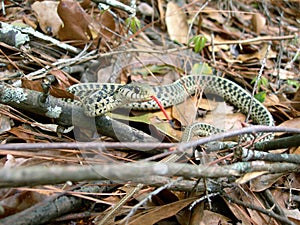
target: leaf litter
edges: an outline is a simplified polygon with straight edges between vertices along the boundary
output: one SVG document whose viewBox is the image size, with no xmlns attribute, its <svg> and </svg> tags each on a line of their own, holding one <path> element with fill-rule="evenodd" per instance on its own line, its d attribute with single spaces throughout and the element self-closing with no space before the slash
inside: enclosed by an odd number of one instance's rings
<svg viewBox="0 0 300 225">
<path fill-rule="evenodd" d="M 276 125 L 294 128 L 299 126 L 299 37 L 299 3 L 291 1 L 258 2 L 254 1 L 234 1 L 229 5 L 221 1 L 203 2 L 165 2 L 158 0 L 154 5 L 144 2 L 139 3 L 137 14 L 133 15 L 124 9 L 124 5 L 103 7 L 89 0 L 80 3 L 70 0 L 63 0 L 59 2 L 50 1 L 32 2 L 28 1 L 21 3 L 5 1 L 1 8 L 1 22 L 15 25 L 19 29 L 31 26 L 38 34 L 20 42 L 25 44 L 14 46 L 0 35 L 1 61 L 0 79 L 4 82 L 18 86 L 22 77 L 22 88 L 44 91 L 45 77 L 51 75 L 56 78 L 50 85 L 50 95 L 62 98 L 73 98 L 65 90 L 69 86 L 78 82 L 114 82 L 127 83 L 131 81 L 159 85 L 172 83 L 182 75 L 194 71 L 225 76 L 251 92 L 252 82 L 257 76 L 261 67 L 261 61 L 266 57 L 266 64 L 262 75 L 268 82 L 262 84 L 256 91 L 275 119 Z M 299 175 L 295 172 L 276 173 L 272 174 L 267 171 L 243 173 L 238 179 L 234 178 L 219 180 L 221 190 L 217 190 L 222 198 L 213 197 L 199 202 L 197 206 L 197 213 L 186 208 L 196 199 L 207 196 L 216 181 L 206 178 L 200 179 L 200 190 L 193 190 L 196 178 L 185 180 L 159 195 L 155 195 L 148 199 L 148 204 L 138 209 L 127 224 L 159 224 L 163 222 L 180 224 L 197 223 L 202 224 L 229 223 L 256 224 L 279 224 L 284 221 L 263 213 L 263 209 L 271 211 L 276 207 L 282 212 L 278 214 L 292 224 L 299 224 Z M 130 122 L 133 126 L 146 132 L 151 127 L 150 135 L 166 142 L 172 142 L 180 140 L 182 128 L 196 121 L 218 124 L 223 128 L 240 127 L 244 117 L 232 107 L 221 105 L 213 100 L 203 105 L 197 98 L 191 98 L 186 103 L 166 109 L 167 113 L 174 121 L 174 127 L 170 126 L 162 112 L 132 112 L 131 117 L 115 114 L 112 118 Z M 66 134 L 59 132 L 55 120 L 30 113 L 24 108 L 5 107 L 1 105 L 1 144 L 21 143 L 25 144 L 44 143 L 73 143 L 77 141 L 101 141 L 107 143 L 112 141 L 114 137 L 104 137 L 87 130 L 74 127 L 74 131 Z M 142 160 L 149 156 L 135 151 L 125 153 L 120 149 L 109 148 L 104 151 L 66 149 L 62 148 L 56 149 L 42 149 L 38 151 L 1 149 L 0 164 L 2 168 L 16 168 L 23 166 L 41 165 L 50 168 L 55 165 L 76 166 L 85 164 L 83 153 L 92 160 L 93 152 L 103 153 L 103 157 L 95 158 L 96 163 L 122 162 L 132 162 Z M 0 196 L 0 221 L 12 221 L 27 209 L 32 209 L 41 202 L 52 202 L 51 197 L 58 199 L 52 192 L 42 192 L 56 187 L 62 194 L 66 191 L 83 186 L 95 185 L 104 185 L 111 196 L 101 198 L 106 202 L 117 204 L 119 198 L 114 195 L 121 190 L 125 183 L 134 185 L 137 181 L 120 181 L 109 184 L 88 182 L 69 183 L 53 184 L 35 186 L 30 190 L 4 185 Z M 85 204 L 75 212 L 71 210 L 48 219 L 46 223 L 69 224 L 91 224 L 98 221 L 114 208 L 108 208 L 109 204 L 97 203 L 93 198 L 94 204 Z M 148 196 L 153 188 L 165 185 L 157 180 L 147 183 L 147 175 L 144 181 L 146 185 L 131 198 L 107 220 L 107 224 L 122 224 L 122 219 L 131 211 L 133 206 L 142 199 L 137 196 Z M 203 145 L 201 151 L 208 159 L 210 165 L 219 162 L 219 166 L 234 164 L 241 159 L 231 149 L 210 153 Z M 298 155 L 299 147 L 281 149 L 279 154 Z M 67 48 L 74 45 L 76 52 L 92 53 L 89 57 L 81 59 Z M 45 37 L 53 37 L 68 46 L 54 44 Z M 244 204 L 228 200 L 225 196 L 241 200 Z M 78 60 L 73 63 L 62 63 L 77 56 Z M 251 209 L 249 205 L 259 206 L 262 211 Z M 265 52 L 270 42 L 271 49 L 267 57 Z M 211 112 L 221 108 L 220 116 Z M 138 24 L 126 24 L 128 18 Z M 273 197 L 266 201 L 267 192 Z M 277 139 L 287 134 L 279 133 Z M 61 66 L 54 65 L 57 62 L 62 62 Z M 125 188 L 125 195 L 131 191 Z M 40 71 L 36 76 L 31 74 Z M 33 224 L 40 224 L 38 220 Z"/>
</svg>

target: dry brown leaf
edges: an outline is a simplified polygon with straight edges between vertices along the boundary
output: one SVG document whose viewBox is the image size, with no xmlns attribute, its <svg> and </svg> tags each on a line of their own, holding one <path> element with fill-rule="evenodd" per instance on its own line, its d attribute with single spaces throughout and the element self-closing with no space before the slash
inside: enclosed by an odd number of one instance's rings
<svg viewBox="0 0 300 225">
<path fill-rule="evenodd" d="M 56 69 L 54 69 L 49 72 L 52 75 L 54 75 L 59 84 L 59 87 L 62 88 L 66 88 L 70 86 L 71 86 L 71 84 L 68 78 L 63 71 Z"/>
<path fill-rule="evenodd" d="M 255 13 L 252 17 L 252 21 L 251 19 L 253 30 L 258 34 L 260 34 L 266 23 L 266 19 L 265 18 L 262 14 L 258 13 Z"/>
<path fill-rule="evenodd" d="M 115 21 L 112 15 L 109 11 L 105 11 L 105 12 L 99 14 L 95 17 L 95 21 L 91 22 L 93 23 L 89 26 L 91 30 L 94 30 L 94 32 L 99 32 L 102 39 L 103 38 L 105 42 L 105 40 L 110 40 L 114 34 L 112 33 L 116 30 Z M 100 30 L 97 29 L 99 29 L 98 24 L 100 25 Z"/>
<path fill-rule="evenodd" d="M 39 80 L 34 80 L 36 81 L 30 80 L 22 79 L 22 88 L 24 88 L 40 92 L 44 92 L 43 91 L 41 84 L 41 81 Z"/>
<path fill-rule="evenodd" d="M 246 209 L 247 211 L 250 216 L 253 225 L 254 224 L 266 224 L 275 225 L 274 219 L 269 217 L 269 216 L 255 210 L 254 210 L 247 208 Z M 240 200 L 247 204 L 250 204 L 258 206 L 263 207 L 263 203 L 260 202 L 252 192 L 248 191 L 247 190 L 247 195 L 241 195 L 241 196 Z"/>
<path fill-rule="evenodd" d="M 293 119 L 284 121 L 284 122 L 277 126 L 281 127 L 296 128 L 300 128 L 300 118 L 295 118 Z M 285 133 L 277 133 L 274 135 L 279 136 L 280 136 Z"/>
<path fill-rule="evenodd" d="M 36 192 L 28 191 L 23 191 L 20 193 L 18 192 L 0 201 L 0 203 L 4 210 L 4 214 L 1 215 L 0 218 L 3 218 L 29 208 L 39 202 L 43 201 L 48 196 L 40 194 Z"/>
<path fill-rule="evenodd" d="M 279 69 L 279 71 L 278 71 L 277 67 L 272 73 L 274 75 L 275 75 L 279 74 L 279 79 L 282 80 L 297 79 L 299 76 L 299 74 L 295 73 L 295 72 L 284 69 Z"/>
<path fill-rule="evenodd" d="M 290 149 L 290 153 L 293 154 L 300 154 L 300 146 L 296 147 L 294 147 Z M 300 187 L 300 186 L 299 185 L 299 187 Z"/>
<path fill-rule="evenodd" d="M 268 107 L 275 106 L 280 104 L 280 101 L 277 95 L 273 94 L 269 95 L 266 95 L 265 101 L 263 103 L 264 106 Z"/>
<path fill-rule="evenodd" d="M 233 113 L 233 107 L 231 106 L 226 105 L 226 103 L 222 102 L 217 102 L 216 107 L 214 110 L 208 113 L 202 118 L 198 118 L 196 122 L 205 123 L 211 124 L 212 125 L 218 128 L 228 130 L 239 129 L 243 128 L 242 127 L 241 123 L 245 121 L 245 115 L 241 113 Z"/>
<path fill-rule="evenodd" d="M 196 105 L 197 99 L 193 96 L 192 96 L 182 103 L 176 105 L 172 107 L 172 117 L 177 120 L 179 121 L 182 126 L 187 126 L 193 124 L 195 120 L 197 113 L 197 109 Z"/>
<path fill-rule="evenodd" d="M 6 159 L 6 161 L 3 167 L 4 168 L 14 168 L 22 166 L 27 161 L 31 159 L 22 158 L 20 157 L 16 158 L 12 155 L 11 154 L 7 154 Z"/>
<path fill-rule="evenodd" d="M 244 184 L 251 180 L 261 176 L 269 172 L 267 171 L 257 171 L 259 172 L 255 172 L 247 173 L 241 177 L 236 180 L 237 183 L 240 184 Z"/>
<path fill-rule="evenodd" d="M 207 17 L 219 23 L 219 24 L 223 24 L 227 21 L 226 20 L 223 16 L 221 12 L 222 11 L 218 11 L 211 7 L 205 7 L 205 12 L 203 13 L 207 14 Z"/>
<path fill-rule="evenodd" d="M 294 109 L 300 112 L 300 88 L 299 88 L 296 93 L 293 99 L 291 104 Z"/>
<path fill-rule="evenodd" d="M 57 10 L 58 14 L 63 22 L 63 24 L 60 29 L 58 33 L 58 36 L 60 40 L 78 40 L 87 41 L 93 39 L 93 35 L 90 29 L 89 28 L 90 22 L 91 24 L 91 19 L 88 14 L 85 13 L 85 12 L 77 2 L 72 0 L 61 0 L 58 6 Z"/>
<path fill-rule="evenodd" d="M 175 40 L 179 42 L 180 43 L 187 44 L 188 27 L 186 14 L 183 11 L 177 4 L 171 1 L 167 5 L 166 13 L 166 17 L 165 19 L 168 33 L 171 40 Z"/>
<path fill-rule="evenodd" d="M 181 210 L 192 203 L 192 202 L 196 200 L 198 198 L 190 198 L 182 200 L 181 200 L 168 204 L 158 207 L 156 207 L 152 210 L 150 210 L 141 216 L 132 221 L 127 224 L 131 225 L 141 225 L 139 224 L 147 225 L 154 224 L 164 219 L 175 215 Z"/>
<path fill-rule="evenodd" d="M 204 209 L 203 214 L 201 221 L 197 221 L 197 224 L 201 225 L 214 224 L 220 224 L 224 225 L 228 224 L 228 225 L 233 223 L 230 223 L 231 219 L 228 218 L 221 214 L 206 210 L 205 211 Z"/>
<path fill-rule="evenodd" d="M 281 173 L 279 174 L 266 174 L 250 180 L 250 190 L 256 192 L 260 192 L 265 190 L 269 188 L 275 183 L 283 176 L 286 174 Z"/>
<path fill-rule="evenodd" d="M 37 1 L 32 4 L 32 8 L 35 13 L 37 14 L 37 18 L 39 22 L 39 25 L 43 32 L 49 35 L 56 36 L 62 24 L 62 20 L 60 18 L 57 13 L 57 10 L 58 2 L 50 1 L 43 1 L 41 2 Z"/>
<path fill-rule="evenodd" d="M 250 61 L 255 59 L 260 60 L 261 60 L 265 57 L 268 46 L 267 44 L 263 44 L 265 45 L 257 52 L 249 54 L 240 54 L 237 58 L 237 59 L 243 61 L 241 62 L 245 62 Z M 267 58 L 276 58 L 277 56 L 277 52 L 276 52 L 271 49 L 270 50 Z"/>
<path fill-rule="evenodd" d="M 76 1 L 72 0 L 61 0 L 58 6 L 57 10 L 59 15 L 63 22 L 63 24 L 58 32 L 58 36 L 60 40 L 75 40 L 82 41 L 81 44 L 85 43 L 90 40 L 94 40 L 94 43 L 97 43 L 97 41 L 100 37 L 103 38 L 101 44 L 103 46 L 105 41 L 111 38 L 115 29 L 115 25 L 113 17 L 108 11 L 98 14 L 94 19 L 84 11 L 80 5 Z"/>
<path fill-rule="evenodd" d="M 14 127 L 8 131 L 9 133 L 13 134 L 17 137 L 29 143 L 34 142 L 32 141 L 34 138 L 34 136 L 29 134 L 25 132 L 24 131 L 22 127 L 21 126 L 19 127 Z"/>
<path fill-rule="evenodd" d="M 252 225 L 250 216 L 248 214 L 244 208 L 234 203 L 228 201 L 227 199 L 223 198 L 223 199 L 227 205 L 230 209 L 231 211 L 237 219 L 241 221 L 241 224 L 246 225 Z M 231 188 L 225 188 L 224 190 L 231 198 L 240 199 L 240 196 L 237 191 L 235 191 L 233 192 Z"/>
<path fill-rule="evenodd" d="M 6 116 L 2 115 L 0 117 L 0 134 L 4 133 L 5 132 L 10 130 L 11 129 L 11 125 L 10 118 Z"/>
<path fill-rule="evenodd" d="M 270 218 L 270 217 L 259 212 L 255 210 L 253 210 L 246 208 L 241 208 L 241 207 L 231 203 L 224 199 L 225 201 L 236 217 L 237 219 L 241 220 L 241 224 L 274 224 L 274 219 Z M 225 189 L 226 192 L 231 198 L 238 199 L 246 204 L 254 205 L 258 206 L 263 207 L 263 203 L 260 202 L 254 194 L 246 187 L 248 186 L 243 185 L 244 189 L 242 190 L 242 194 L 240 194 L 236 191 L 237 192 L 233 192 L 232 189 Z"/>
<path fill-rule="evenodd" d="M 50 89 L 50 94 L 55 97 L 62 98 L 64 98 L 79 99 L 74 96 L 74 95 L 67 91 L 64 87 L 62 88 L 58 88 L 54 86 L 51 86 Z M 34 80 L 36 81 L 30 80 L 22 79 L 22 87 L 27 89 L 34 90 L 40 92 L 44 92 L 44 91 L 41 85 L 42 83 L 42 81 L 40 80 Z"/>
</svg>

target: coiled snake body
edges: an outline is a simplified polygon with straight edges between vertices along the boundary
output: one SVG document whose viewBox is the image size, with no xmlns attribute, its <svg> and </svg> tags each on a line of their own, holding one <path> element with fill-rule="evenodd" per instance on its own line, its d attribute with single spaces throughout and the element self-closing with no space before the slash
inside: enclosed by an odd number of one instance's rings
<svg viewBox="0 0 300 225">
<path fill-rule="evenodd" d="M 227 79 L 211 75 L 187 75 L 176 81 L 171 84 L 159 86 L 153 86 L 142 84 L 129 84 L 125 85 L 117 84 L 109 84 L 87 83 L 73 85 L 68 90 L 75 95 L 81 98 L 84 109 L 87 116 L 97 116 L 102 115 L 117 108 L 131 108 L 135 110 L 153 110 L 160 109 L 156 102 L 150 96 L 155 96 L 161 103 L 165 107 L 167 107 L 181 103 L 189 96 L 194 94 L 197 89 L 201 88 L 205 94 L 209 93 L 219 95 L 242 111 L 244 114 L 248 113 L 251 103 L 252 103 L 251 119 L 260 125 L 273 126 L 274 122 L 271 114 L 262 104 L 241 87 L 235 83 Z M 202 129 L 213 130 L 212 126 L 206 125 L 205 124 L 198 127 Z M 221 130 L 215 129 L 218 131 L 212 131 L 213 134 Z"/>
</svg>

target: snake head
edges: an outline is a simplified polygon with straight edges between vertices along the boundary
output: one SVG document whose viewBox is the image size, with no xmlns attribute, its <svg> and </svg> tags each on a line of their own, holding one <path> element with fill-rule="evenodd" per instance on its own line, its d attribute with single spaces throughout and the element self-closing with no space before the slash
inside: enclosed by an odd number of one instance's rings
<svg viewBox="0 0 300 225">
<path fill-rule="evenodd" d="M 155 96 L 155 94 L 152 87 L 150 85 L 146 84 L 128 84 L 119 88 L 116 92 L 116 97 L 124 102 L 128 103 L 135 102 L 143 102 L 152 100 L 151 96 Z"/>
</svg>

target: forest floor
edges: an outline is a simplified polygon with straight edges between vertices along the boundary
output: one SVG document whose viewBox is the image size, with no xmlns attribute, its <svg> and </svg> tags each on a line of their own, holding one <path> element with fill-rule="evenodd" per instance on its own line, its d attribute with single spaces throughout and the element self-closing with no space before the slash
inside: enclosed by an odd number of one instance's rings
<svg viewBox="0 0 300 225">
<path fill-rule="evenodd" d="M 78 2 L 72 0 L 50 1 L 20 1 L 4 0 L 1 5 L 0 20 L 0 104 L 0 224 L 153 224 L 300 224 L 299 202 L 300 184 L 300 146 L 300 38 L 300 4 L 296 1 L 180 1 L 168 2 L 160 0 L 147 2 L 135 1 L 128 2 L 85 0 Z M 255 118 L 247 118 L 256 108 L 240 110 L 235 103 L 207 94 L 204 87 L 199 87 L 195 95 L 183 102 L 161 110 L 142 111 L 117 109 L 102 116 L 88 116 L 84 105 L 74 103 L 86 100 L 79 93 L 70 93 L 70 86 L 82 83 L 110 83 L 100 87 L 102 96 L 106 87 L 113 88 L 110 84 L 123 85 L 130 83 L 141 83 L 142 87 L 149 85 L 168 85 L 190 74 L 218 76 L 228 79 L 241 87 L 264 105 L 274 119 L 274 126 Z M 225 131 L 203 138 L 198 137 L 186 142 L 180 142 L 185 128 L 196 122 L 208 123 Z M 240 139 L 238 143 L 226 140 L 245 134 L 250 134 L 252 141 Z M 191 153 L 191 147 L 197 147 L 198 157 Z M 181 156 L 176 162 L 170 158 L 177 154 Z M 168 98 L 175 93 L 164 93 L 164 97 Z M 226 90 L 227 94 L 234 95 L 233 91 Z M 222 85 L 213 83 L 220 90 Z M 83 96 L 90 96 L 96 89 Z"/>
</svg>

